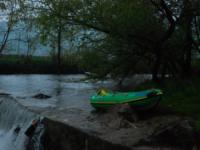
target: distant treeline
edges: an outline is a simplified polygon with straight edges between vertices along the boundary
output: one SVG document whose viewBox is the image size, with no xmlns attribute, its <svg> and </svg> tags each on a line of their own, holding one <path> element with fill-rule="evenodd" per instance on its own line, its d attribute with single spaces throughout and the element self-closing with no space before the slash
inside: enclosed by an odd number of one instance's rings
<svg viewBox="0 0 200 150">
<path fill-rule="evenodd" d="M 22 57 L 14 55 L 10 56 L 6 55 L 8 56 L 1 56 L 0 59 L 0 74 L 76 74 L 83 73 L 83 71 L 79 68 L 78 64 L 62 63 L 58 68 L 58 65 L 50 58 L 52 57 L 39 57 L 35 56 L 30 58 Z"/>
</svg>

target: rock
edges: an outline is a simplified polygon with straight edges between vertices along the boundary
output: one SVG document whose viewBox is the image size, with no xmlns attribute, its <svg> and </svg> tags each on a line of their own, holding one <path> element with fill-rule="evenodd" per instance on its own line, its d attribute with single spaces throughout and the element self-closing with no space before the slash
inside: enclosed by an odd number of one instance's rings
<svg viewBox="0 0 200 150">
<path fill-rule="evenodd" d="M 130 128 L 134 125 L 132 124 L 138 120 L 137 114 L 133 111 L 133 109 L 127 104 L 124 104 L 120 105 L 116 105 L 111 107 L 103 112 L 98 112 L 96 116 L 92 118 L 89 119 L 92 120 L 97 120 L 101 122 L 101 124 L 107 127 L 112 128 L 118 129 L 119 128 Z"/>
<path fill-rule="evenodd" d="M 22 127 L 18 126 L 14 129 L 14 133 L 18 134 L 20 132 L 21 128 Z"/>
<path fill-rule="evenodd" d="M 35 95 L 34 94 L 33 98 L 40 99 L 47 99 L 51 98 L 51 96 L 40 93 Z"/>
<path fill-rule="evenodd" d="M 7 93 L 0 92 L 0 96 L 9 96 L 11 94 Z"/>
<path fill-rule="evenodd" d="M 123 121 L 122 119 L 119 125 L 119 128 L 130 128 L 134 126 L 131 122 L 128 121 L 123 119 Z"/>
<path fill-rule="evenodd" d="M 118 109 L 117 110 L 118 114 L 120 115 L 125 119 L 131 122 L 135 122 L 138 121 L 138 117 L 136 113 L 134 111 L 129 104 L 124 104 L 117 106 L 120 108 Z"/>
<path fill-rule="evenodd" d="M 120 113 L 125 114 L 129 114 L 133 112 L 133 110 L 130 106 L 129 104 L 120 104 L 122 105 L 113 106 L 119 109 L 117 110 L 119 114 Z"/>
<path fill-rule="evenodd" d="M 94 114 L 96 116 L 92 116 L 92 120 L 93 124 L 98 124 L 104 129 L 98 131 L 103 132 L 102 136 L 106 139 L 113 141 L 117 141 L 126 145 L 133 147 L 133 149 L 144 150 L 162 149 L 171 150 L 189 150 L 200 149 L 199 145 L 200 138 L 199 134 L 195 130 L 194 120 L 188 117 L 184 117 L 184 116 L 171 113 L 172 112 L 166 113 L 160 113 L 160 111 L 149 111 L 143 113 L 146 117 L 137 121 L 137 115 L 131 107 L 127 104 L 119 105 L 107 108 L 103 113 L 102 111 Z M 139 117 L 142 116 L 139 112 Z M 106 132 L 110 130 L 112 132 Z M 153 113 L 153 115 L 150 114 Z"/>
<path fill-rule="evenodd" d="M 155 145 L 173 146 L 176 147 L 183 147 L 187 149 L 188 149 L 196 145 L 198 145 L 199 138 L 196 131 L 195 130 L 194 122 L 190 120 L 184 119 L 182 120 L 177 120 L 173 122 L 171 122 L 167 124 L 162 124 L 156 128 L 155 128 L 153 133 L 149 136 L 147 140 L 144 140 L 144 144 L 146 141 L 146 145 L 147 143 Z"/>
</svg>

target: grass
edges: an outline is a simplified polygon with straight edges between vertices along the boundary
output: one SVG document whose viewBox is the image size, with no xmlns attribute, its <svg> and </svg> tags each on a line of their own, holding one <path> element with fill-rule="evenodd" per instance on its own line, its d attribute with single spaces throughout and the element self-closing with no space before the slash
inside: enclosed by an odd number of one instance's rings
<svg viewBox="0 0 200 150">
<path fill-rule="evenodd" d="M 140 90 L 141 90 L 149 88 L 158 88 L 162 89 L 164 93 L 163 100 L 161 103 L 162 105 L 166 106 L 179 113 L 193 117 L 196 121 L 196 126 L 199 131 L 200 129 L 200 79 L 198 78 L 194 78 L 190 80 L 181 80 L 169 79 L 165 81 L 161 84 L 156 83 L 151 81 L 152 82 L 147 82 L 140 85 L 135 89 Z"/>
</svg>

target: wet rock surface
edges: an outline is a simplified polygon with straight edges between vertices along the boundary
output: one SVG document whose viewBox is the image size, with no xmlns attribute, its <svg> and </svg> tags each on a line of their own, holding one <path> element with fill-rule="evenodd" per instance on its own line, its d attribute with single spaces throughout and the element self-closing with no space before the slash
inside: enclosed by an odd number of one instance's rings
<svg viewBox="0 0 200 150">
<path fill-rule="evenodd" d="M 51 98 L 51 96 L 43 94 L 44 93 L 40 93 L 38 94 L 37 94 L 33 96 L 32 97 L 32 98 L 41 99 L 47 99 Z"/>
</svg>

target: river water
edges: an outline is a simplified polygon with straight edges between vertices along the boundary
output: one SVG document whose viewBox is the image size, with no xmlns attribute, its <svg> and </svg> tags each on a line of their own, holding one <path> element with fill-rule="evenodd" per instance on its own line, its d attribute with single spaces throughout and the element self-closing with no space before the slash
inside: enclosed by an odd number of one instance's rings
<svg viewBox="0 0 200 150">
<path fill-rule="evenodd" d="M 113 88 L 116 84 L 113 80 L 101 81 L 96 81 L 86 80 L 86 75 L 0 75 L 0 96 L 6 93 L 11 95 L 16 100 L 24 106 L 38 111 L 41 110 L 42 112 L 47 111 L 48 116 L 54 116 L 54 118 L 58 118 L 59 115 L 61 122 L 62 120 L 62 114 L 64 119 L 68 117 L 77 117 L 90 114 L 93 109 L 90 105 L 89 101 L 89 97 L 99 88 L 103 87 L 108 88 Z M 0 106 L 0 150 L 24 150 L 25 146 L 26 136 L 24 135 L 25 129 L 27 129 L 33 119 L 37 117 L 37 115 L 27 112 L 15 104 L 7 101 L 3 101 Z M 33 96 L 40 93 L 51 96 L 51 98 L 47 99 L 37 99 L 33 98 Z M 145 79 L 149 79 L 149 76 L 135 76 L 135 82 L 133 83 L 141 82 Z M 20 126 L 22 131 L 17 136 L 14 131 L 18 125 Z M 64 113 L 61 113 L 65 109 Z M 79 122 L 76 123 L 79 124 Z"/>
<path fill-rule="evenodd" d="M 0 92 L 5 93 L 12 94 L 10 95 L 14 97 L 24 105 L 28 106 L 45 108 L 46 107 L 51 107 L 68 106 L 72 107 L 74 105 L 81 105 L 82 101 L 87 100 L 88 100 L 88 97 L 93 90 L 95 88 L 93 84 L 86 81 L 81 81 L 86 77 L 83 75 L 67 75 L 69 76 L 61 75 L 12 75 L 6 76 L 8 75 L 3 75 L 1 76 L 0 77 Z M 47 100 L 42 100 L 31 98 L 35 95 L 38 94 L 40 93 L 51 96 L 51 98 Z M 87 107 L 84 105 L 80 106 L 83 107 Z"/>
<path fill-rule="evenodd" d="M 102 87 L 107 88 L 113 88 L 116 84 L 113 80 L 101 81 L 97 81 L 85 80 L 86 76 L 84 75 L 0 75 L 0 93 L 7 93 L 14 97 L 26 106 L 39 107 L 43 108 L 46 107 L 78 107 L 84 109 L 90 109 L 89 102 L 89 97 L 93 94 L 95 90 Z M 47 100 L 40 100 L 31 98 L 38 93 L 42 93 L 51 96 L 51 98 Z M 135 84 L 151 77 L 146 75 L 136 75 L 134 78 L 134 82 Z"/>
</svg>

